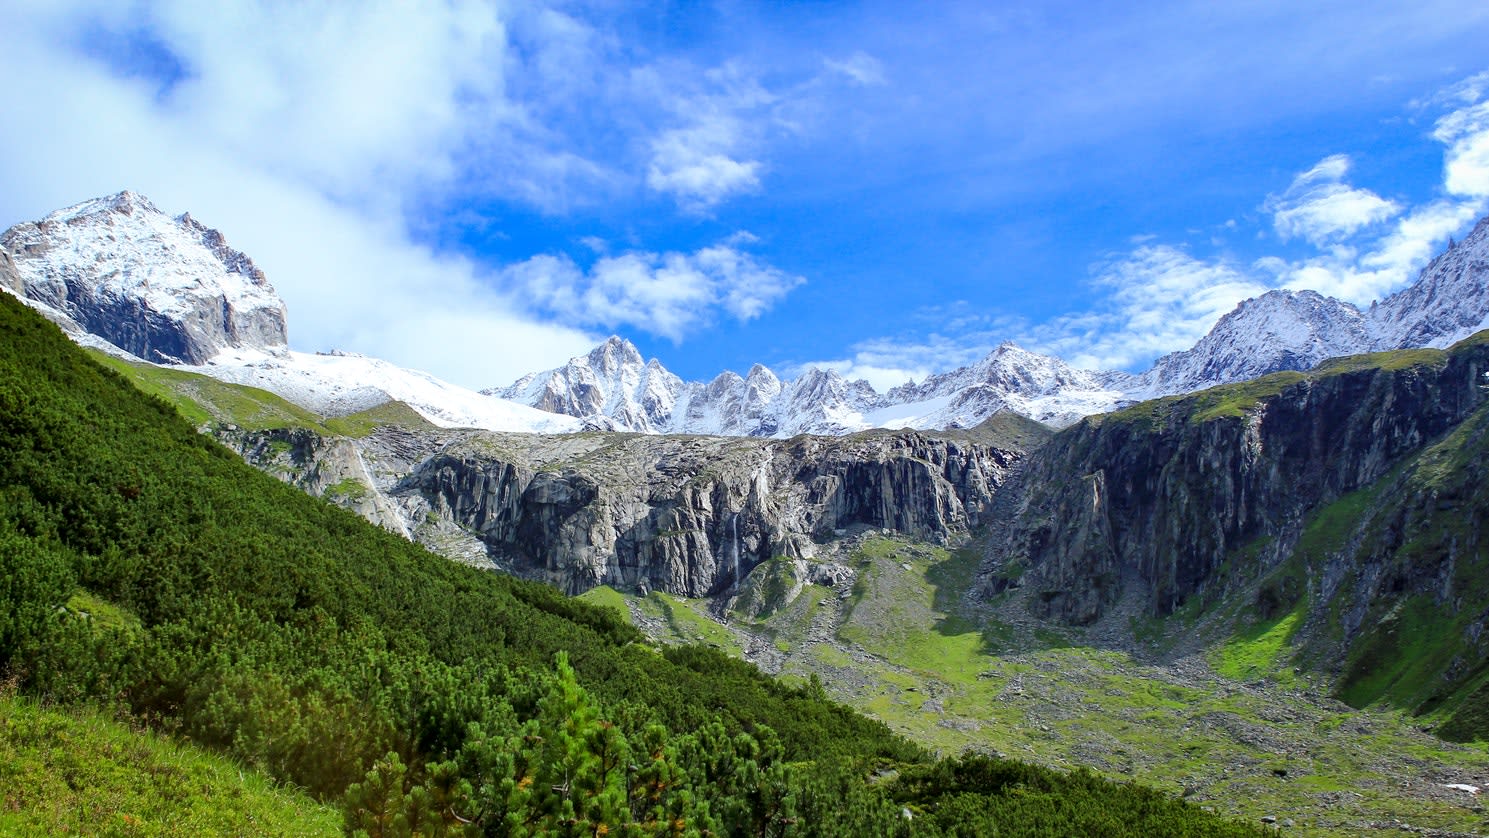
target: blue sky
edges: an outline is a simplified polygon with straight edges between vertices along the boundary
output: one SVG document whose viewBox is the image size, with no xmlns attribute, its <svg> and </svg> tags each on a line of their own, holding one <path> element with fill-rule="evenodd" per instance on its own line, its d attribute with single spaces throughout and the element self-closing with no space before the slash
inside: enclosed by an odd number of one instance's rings
<svg viewBox="0 0 1489 838">
<path fill-rule="evenodd" d="M 0 138 L 0 224 L 38 218 L 55 208 L 127 187 L 218 228 L 262 266 L 288 303 L 293 347 L 364 351 L 474 387 L 495 386 L 578 353 L 616 332 L 688 379 L 763 362 L 787 374 L 824 364 L 882 387 L 972 361 L 1006 338 L 1087 366 L 1141 370 L 1160 353 L 1186 348 L 1240 300 L 1276 287 L 1313 288 L 1364 304 L 1405 284 L 1449 236 L 1462 235 L 1489 204 L 1489 6 L 1480 2 L 829 3 L 233 3 L 74 3 L 6 3 L 11 46 L 0 58 L 10 116 Z"/>
</svg>

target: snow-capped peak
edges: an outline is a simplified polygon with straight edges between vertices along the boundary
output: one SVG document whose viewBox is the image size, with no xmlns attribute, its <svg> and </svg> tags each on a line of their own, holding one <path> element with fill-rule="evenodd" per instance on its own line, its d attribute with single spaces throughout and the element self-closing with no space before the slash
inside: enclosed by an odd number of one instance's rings
<svg viewBox="0 0 1489 838">
<path fill-rule="evenodd" d="M 171 218 L 140 194 L 124 191 L 52 212 L 40 221 L 15 225 L 0 238 L 0 251 L 12 253 L 0 261 L 5 286 L 62 323 L 79 340 L 127 355 L 177 365 L 226 381 L 261 387 L 324 416 L 344 415 L 392 400 L 403 401 L 436 425 L 558 433 L 579 429 L 579 420 L 486 396 L 374 358 L 339 352 L 313 355 L 290 351 L 286 345 L 284 304 L 250 257 L 230 247 L 222 234 L 186 214 Z"/>
<path fill-rule="evenodd" d="M 589 367 L 597 372 L 603 372 L 611 375 L 619 374 L 645 366 L 645 362 L 637 347 L 628 340 L 613 335 L 604 342 L 591 351 L 586 357 Z"/>
<path fill-rule="evenodd" d="M 1426 346 L 1442 348 L 1489 326 L 1489 217 L 1484 217 L 1462 241 L 1452 244 L 1423 269 L 1417 282 L 1383 300 L 1367 313 L 1379 348 Z"/>
<path fill-rule="evenodd" d="M 1275 290 L 1244 301 L 1226 315 L 1191 349 L 1161 357 L 1147 373 L 1143 374 L 1133 394 L 1148 397 L 1188 392 L 1284 370 L 1309 370 L 1324 358 L 1369 351 L 1373 345 L 1368 324 L 1358 309 L 1348 303 L 1310 291 Z"/>
<path fill-rule="evenodd" d="M 0 238 L 0 245 L 12 252 L 27 297 L 71 318 L 85 329 L 140 357 L 156 361 L 201 363 L 225 348 L 284 349 L 286 342 L 284 304 L 265 277 L 245 254 L 229 248 L 223 235 L 186 216 L 170 218 L 137 193 L 125 191 L 53 212 L 38 222 L 15 225 Z"/>
<path fill-rule="evenodd" d="M 683 382 L 655 361 L 647 364 L 634 344 L 617 336 L 612 336 L 585 355 L 571 358 L 564 367 L 525 376 L 506 388 L 485 390 L 487 394 L 513 400 L 543 410 L 579 418 L 591 426 L 643 432 L 660 432 L 669 427 L 678 397 L 684 388 Z"/>
<path fill-rule="evenodd" d="M 1112 382 L 1122 376 L 1073 368 L 1057 357 L 1033 353 L 1007 340 L 972 365 L 928 377 L 925 381 L 898 386 L 887 393 L 888 408 L 876 414 L 875 419 L 890 426 L 933 427 L 972 427 L 1000 410 L 1014 411 L 1046 423 L 1063 425 L 1090 413 L 1111 409 L 1126 398 L 1121 388 Z"/>
</svg>

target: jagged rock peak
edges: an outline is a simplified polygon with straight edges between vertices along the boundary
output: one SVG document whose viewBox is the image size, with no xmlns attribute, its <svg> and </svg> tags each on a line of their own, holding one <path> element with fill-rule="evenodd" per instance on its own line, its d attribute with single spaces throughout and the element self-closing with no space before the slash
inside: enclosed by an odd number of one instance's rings
<svg viewBox="0 0 1489 838">
<path fill-rule="evenodd" d="M 229 346 L 281 351 L 286 345 L 286 307 L 263 274 L 246 255 L 229 247 L 223 235 L 186 215 L 171 219 L 144 196 L 127 190 L 55 211 L 39 221 L 17 224 L 0 236 L 0 246 L 12 252 L 25 297 L 76 323 L 80 328 L 140 357 L 160 362 L 202 364 Z"/>
<path fill-rule="evenodd" d="M 637 347 L 629 341 L 618 336 L 612 335 L 585 356 L 590 367 L 598 371 L 615 372 L 628 368 L 646 366 L 646 362 Z M 579 359 L 571 359 L 571 364 Z M 660 367 L 660 362 L 653 360 Z"/>
<path fill-rule="evenodd" d="M 112 195 L 95 198 L 52 212 L 44 218 L 42 222 L 76 222 L 89 217 L 105 213 L 115 213 L 125 215 L 132 215 L 137 211 L 159 215 L 164 215 L 148 198 L 129 190 L 124 190 Z"/>
<path fill-rule="evenodd" d="M 542 410 L 580 418 L 588 427 L 647 433 L 664 432 L 671 429 L 675 407 L 687 386 L 655 360 L 648 363 L 633 344 L 618 336 L 612 336 L 585 355 L 572 357 L 563 367 L 525 376 L 507 387 L 488 389 L 483 393 L 520 402 Z"/>
</svg>

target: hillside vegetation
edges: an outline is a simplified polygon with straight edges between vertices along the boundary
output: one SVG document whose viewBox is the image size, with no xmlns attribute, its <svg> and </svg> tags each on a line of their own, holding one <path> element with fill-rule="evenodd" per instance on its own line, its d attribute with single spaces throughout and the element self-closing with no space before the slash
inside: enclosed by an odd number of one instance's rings
<svg viewBox="0 0 1489 838">
<path fill-rule="evenodd" d="M 168 404 L 134 389 L 6 294 L 0 297 L 0 663 L 24 694 L 58 704 L 91 704 L 222 753 L 344 808 L 346 831 L 374 835 L 696 834 L 761 835 L 1019 834 L 1246 835 L 1254 832 L 1148 790 L 981 756 L 936 763 L 885 727 L 827 700 L 817 685 L 785 686 L 718 652 L 690 645 L 657 651 L 616 612 L 563 597 L 547 587 L 454 564 L 265 476 L 199 433 Z M 84 831 L 122 831 L 102 821 L 81 826 Z M 201 804 L 194 785 L 181 806 Z M 109 762 L 108 752 L 81 759 Z"/>
</svg>

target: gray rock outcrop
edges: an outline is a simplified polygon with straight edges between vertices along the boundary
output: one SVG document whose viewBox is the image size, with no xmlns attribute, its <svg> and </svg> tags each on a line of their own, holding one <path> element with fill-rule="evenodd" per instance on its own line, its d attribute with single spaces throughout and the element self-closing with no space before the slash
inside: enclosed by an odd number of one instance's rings
<svg viewBox="0 0 1489 838">
<path fill-rule="evenodd" d="M 19 296 L 24 296 L 24 287 L 22 279 L 16 269 L 13 258 L 6 250 L 0 248 L 0 287 Z"/>
<path fill-rule="evenodd" d="M 806 436 L 782 441 L 742 438 L 591 433 L 551 436 L 384 428 L 361 440 L 330 442 L 315 437 L 286 439 L 283 432 L 235 436 L 230 443 L 251 461 L 320 495 L 335 481 L 361 479 L 369 492 L 352 508 L 387 527 L 386 510 L 397 510 L 398 528 L 435 549 L 547 581 L 572 594 L 603 584 L 629 591 L 657 590 L 694 597 L 734 592 L 754 566 L 770 558 L 811 559 L 821 543 L 856 525 L 891 529 L 923 539 L 942 540 L 962 535 L 981 520 L 996 490 L 1022 453 L 966 435 L 882 432 L 839 438 Z M 362 474 L 328 460 L 340 444 L 355 444 Z"/>
</svg>

